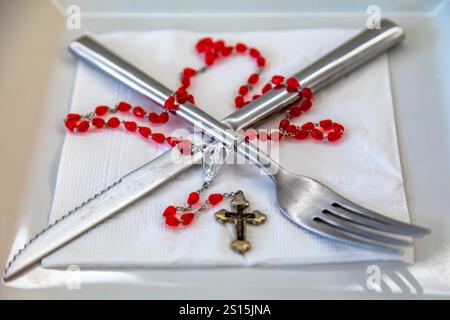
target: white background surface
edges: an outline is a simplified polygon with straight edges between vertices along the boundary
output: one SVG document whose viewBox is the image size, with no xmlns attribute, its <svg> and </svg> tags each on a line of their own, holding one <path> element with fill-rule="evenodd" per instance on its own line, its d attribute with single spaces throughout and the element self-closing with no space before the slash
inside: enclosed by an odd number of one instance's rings
<svg viewBox="0 0 450 320">
<path fill-rule="evenodd" d="M 143 270 L 108 272 L 84 272 L 82 276 L 82 290 L 66 290 L 64 272 L 38 270 L 25 281 L 14 286 L 47 286 L 43 289 L 23 289 L 1 286 L 0 297 L 78 297 L 217 298 L 383 297 L 393 296 L 416 297 L 410 293 L 447 296 L 450 288 L 450 240 L 448 211 L 450 207 L 449 92 L 443 89 L 449 87 L 448 40 L 450 7 L 436 1 L 412 1 L 407 5 L 401 0 L 398 6 L 386 5 L 385 14 L 405 28 L 407 38 L 402 47 L 390 53 L 390 59 L 400 148 L 408 201 L 413 222 L 431 227 L 433 231 L 432 236 L 416 244 L 417 263 L 410 268 L 380 265 L 381 269 L 391 281 L 387 281 L 382 294 L 371 293 L 366 286 L 366 265 L 347 265 L 310 268 L 260 269 L 233 269 L 189 270 L 175 272 L 160 270 Z M 345 27 L 356 28 L 365 25 L 367 3 L 352 6 L 345 4 L 338 14 L 309 7 L 302 12 L 302 6 L 296 2 L 294 11 L 281 4 L 276 14 L 182 14 L 160 13 L 119 15 L 115 14 L 86 14 L 81 31 L 64 30 L 64 21 L 51 6 L 14 7 L 6 19 L 1 19 L 2 27 L 2 43 L 12 44 L 5 49 L 8 59 L 1 59 L 6 71 L 2 76 L 2 98 L 6 97 L 6 102 L 1 107 L 6 118 L 14 120 L 3 124 L 1 138 L 2 173 L 1 244 L 1 257 L 5 263 L 17 228 L 20 227 L 17 244 L 44 226 L 47 220 L 55 176 L 54 168 L 61 146 L 56 127 L 47 128 L 44 124 L 45 117 L 62 116 L 67 111 L 73 77 L 73 58 L 66 52 L 67 42 L 86 31 L 104 32 L 120 29 L 138 30 L 161 28 L 184 28 L 203 31 L 222 31 L 299 28 L 312 27 Z M 48 70 L 54 70 L 52 83 L 47 81 Z M 15 123 L 30 124 L 18 132 Z M 42 145 L 51 146 L 46 153 L 39 152 Z M 44 101 L 44 90 L 49 90 L 48 99 Z M 230 283 L 230 276 L 240 281 Z"/>
</svg>

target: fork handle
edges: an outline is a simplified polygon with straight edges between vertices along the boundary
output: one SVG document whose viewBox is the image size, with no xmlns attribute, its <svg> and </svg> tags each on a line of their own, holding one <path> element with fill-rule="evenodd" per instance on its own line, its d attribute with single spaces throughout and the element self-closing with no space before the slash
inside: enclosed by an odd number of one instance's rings
<svg viewBox="0 0 450 320">
<path fill-rule="evenodd" d="M 389 20 L 383 19 L 380 24 L 380 29 L 367 29 L 357 34 L 357 35 L 300 71 L 293 76 L 300 82 L 303 87 L 308 87 L 315 93 L 329 85 L 390 48 L 401 42 L 404 38 L 404 31 L 401 27 Z M 290 93 L 285 90 L 272 90 L 267 93 L 245 107 L 228 116 L 224 121 L 229 127 L 237 129 L 242 129 L 250 127 L 262 121 L 271 115 L 280 111 L 287 106 L 293 103 L 298 99 L 298 95 L 294 93 Z"/>
</svg>

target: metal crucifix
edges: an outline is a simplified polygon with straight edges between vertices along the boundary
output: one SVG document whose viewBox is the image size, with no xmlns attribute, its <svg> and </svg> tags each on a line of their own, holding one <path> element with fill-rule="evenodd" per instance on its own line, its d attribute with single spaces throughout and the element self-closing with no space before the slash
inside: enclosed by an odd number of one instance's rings
<svg viewBox="0 0 450 320">
<path fill-rule="evenodd" d="M 243 191 L 238 191 L 235 196 L 231 202 L 231 207 L 235 209 L 236 212 L 231 212 L 223 209 L 215 213 L 215 217 L 217 221 L 224 224 L 228 222 L 233 222 L 236 227 L 236 240 L 231 242 L 230 246 L 236 253 L 242 254 L 246 252 L 251 249 L 251 243 L 245 239 L 245 232 L 246 224 L 249 223 L 255 225 L 259 225 L 263 223 L 267 220 L 267 216 L 259 211 L 257 210 L 250 213 L 246 213 L 244 212 L 250 205 L 249 201 L 244 197 Z"/>
</svg>

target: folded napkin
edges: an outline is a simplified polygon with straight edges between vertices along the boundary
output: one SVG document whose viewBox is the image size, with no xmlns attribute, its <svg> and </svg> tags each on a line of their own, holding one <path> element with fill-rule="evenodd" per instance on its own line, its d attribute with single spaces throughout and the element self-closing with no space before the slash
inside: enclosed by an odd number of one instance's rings
<svg viewBox="0 0 450 320">
<path fill-rule="evenodd" d="M 223 226 L 215 221 L 213 213 L 220 208 L 230 208 L 227 201 L 199 218 L 189 228 L 173 230 L 165 227 L 161 214 L 166 205 L 183 203 L 187 194 L 201 186 L 201 167 L 195 168 L 163 186 L 141 201 L 51 255 L 42 262 L 45 267 L 63 267 L 73 263 L 83 267 L 110 267 L 295 265 L 390 259 L 394 257 L 349 246 L 317 236 L 294 225 L 279 213 L 272 182 L 251 165 L 226 165 L 206 194 L 243 190 L 253 209 L 257 209 L 267 214 L 268 221 L 259 227 L 247 226 L 247 237 L 254 247 L 243 256 L 234 253 L 228 246 L 235 236 L 234 225 Z M 389 216 L 405 221 L 409 220 L 399 158 L 390 85 L 388 60 L 385 54 L 316 95 L 314 108 L 300 117 L 297 122 L 316 121 L 329 118 L 345 125 L 346 134 L 340 142 L 333 144 L 311 141 L 283 141 L 279 147 L 280 162 L 287 170 L 315 178 L 360 204 Z M 119 130 L 102 130 L 85 135 L 67 133 L 62 151 L 50 220 L 56 219 L 115 181 L 123 175 L 151 160 L 169 148 Z M 179 72 L 187 65 L 196 68 L 202 65 L 194 50 L 195 42 L 206 34 L 175 31 L 160 31 L 140 33 L 120 33 L 97 35 L 96 39 L 170 88 L 177 88 Z M 261 82 L 265 82 L 274 74 L 291 75 L 352 36 L 358 31 L 345 29 L 211 34 L 233 43 L 240 41 L 259 48 L 267 59 L 268 66 Z M 237 89 L 255 68 L 254 62 L 246 57 L 235 57 L 217 65 L 194 80 L 192 90 L 196 97 L 197 105 L 219 119 L 233 112 L 233 99 Z M 102 103 L 112 105 L 122 100 L 143 106 L 149 111 L 161 110 L 149 100 L 79 61 L 71 107 L 71 112 L 86 113 Z M 190 130 L 188 126 L 172 116 L 170 123 L 156 129 L 167 134 L 178 127 Z M 260 127 L 275 128 L 282 115 L 276 115 Z M 408 250 L 403 260 L 412 261 L 412 250 Z"/>
</svg>

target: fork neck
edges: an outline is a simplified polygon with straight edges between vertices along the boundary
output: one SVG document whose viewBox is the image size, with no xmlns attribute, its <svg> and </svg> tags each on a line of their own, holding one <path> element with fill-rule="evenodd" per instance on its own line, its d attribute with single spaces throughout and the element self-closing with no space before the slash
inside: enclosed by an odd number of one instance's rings
<svg viewBox="0 0 450 320">
<path fill-rule="evenodd" d="M 236 151 L 247 159 L 252 165 L 256 165 L 261 171 L 261 175 L 266 175 L 270 177 L 274 182 L 277 175 L 283 168 L 273 159 L 266 153 L 252 144 L 241 143 L 237 147 Z"/>
</svg>

